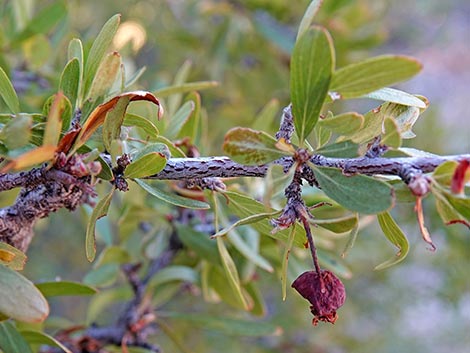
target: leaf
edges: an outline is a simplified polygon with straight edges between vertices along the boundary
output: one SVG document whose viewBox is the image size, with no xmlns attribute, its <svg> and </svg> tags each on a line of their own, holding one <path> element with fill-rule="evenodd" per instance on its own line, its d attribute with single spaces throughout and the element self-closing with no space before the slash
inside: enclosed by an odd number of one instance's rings
<svg viewBox="0 0 470 353">
<path fill-rule="evenodd" d="M 0 96 L 8 107 L 12 113 L 17 114 L 20 112 L 19 101 L 17 95 L 13 86 L 7 75 L 1 66 L 0 69 Z"/>
<path fill-rule="evenodd" d="M 135 182 L 146 191 L 153 196 L 154 196 L 161 200 L 177 206 L 182 207 L 196 209 L 208 209 L 211 207 L 207 203 L 200 201 L 188 198 L 183 197 L 173 193 L 168 193 L 154 186 L 147 183 L 140 179 L 134 179 Z"/>
<path fill-rule="evenodd" d="M 8 244 L 0 241 L 0 264 L 4 265 L 14 270 L 21 270 L 23 269 L 27 259 L 27 256 L 23 252 Z"/>
<path fill-rule="evenodd" d="M 313 218 L 312 223 L 328 230 L 334 233 L 341 234 L 349 231 L 356 227 L 358 223 L 358 218 L 356 214 L 347 214 L 342 216 L 334 218 L 324 219 Z"/>
<path fill-rule="evenodd" d="M 357 238 L 359 228 L 358 223 L 351 231 L 348 237 L 348 241 L 345 246 L 342 253 L 341 254 L 341 258 L 345 258 L 347 254 L 353 247 Z"/>
<path fill-rule="evenodd" d="M 123 123 L 127 108 L 130 102 L 130 96 L 124 96 L 119 98 L 113 108 L 107 111 L 103 124 L 102 136 L 105 147 L 109 152 L 111 149 L 112 141 L 120 139 L 121 129 L 122 123 Z"/>
<path fill-rule="evenodd" d="M 41 322 L 45 320 L 49 313 L 49 307 L 46 300 L 39 290 L 35 287 L 33 283 L 26 278 L 15 271 L 5 266 L 0 264 L 0 313 L 17 320 L 32 323 Z"/>
<path fill-rule="evenodd" d="M 201 105 L 201 97 L 199 93 L 195 91 L 188 93 L 185 99 L 186 102 L 194 101 L 194 108 L 192 112 L 178 133 L 178 137 L 184 138 L 189 137 L 191 143 L 198 146 L 201 142 Z"/>
<path fill-rule="evenodd" d="M 340 96 L 341 99 L 356 98 L 372 92 L 384 87 L 409 79 L 418 73 L 422 67 L 420 63 L 415 59 L 410 57 L 397 55 L 384 55 L 367 59 L 361 62 L 352 64 L 335 71 L 331 84 L 330 91 Z"/>
<path fill-rule="evenodd" d="M 70 101 L 74 106 L 77 100 L 79 87 L 81 78 L 80 71 L 80 64 L 78 58 L 74 57 L 68 62 L 63 71 L 60 78 L 59 88 L 62 92 Z M 64 126 L 65 130 L 67 130 L 69 126 L 65 123 Z"/>
<path fill-rule="evenodd" d="M 14 42 L 18 44 L 23 41 L 34 35 L 39 34 L 46 34 L 55 26 L 64 19 L 67 14 L 67 9 L 64 3 L 59 1 L 51 4 L 51 5 L 43 7 L 35 16 L 26 26 L 23 30 L 14 37 Z"/>
<path fill-rule="evenodd" d="M 401 137 L 397 124 L 393 118 L 386 117 L 384 121 L 384 132 L 382 136 L 381 143 L 389 147 L 394 148 L 399 148 L 401 145 L 402 140 Z"/>
<path fill-rule="evenodd" d="M 53 282 L 45 282 L 36 284 L 36 286 L 41 292 L 45 297 L 60 296 L 82 296 L 93 295 L 98 291 L 96 289 L 84 284 L 76 282 L 64 281 L 55 281 Z"/>
<path fill-rule="evenodd" d="M 97 70 L 92 82 L 88 95 L 86 99 L 95 100 L 99 97 L 107 94 L 113 85 L 115 81 L 118 72 L 121 66 L 121 55 L 117 52 L 111 52 L 106 55 L 101 62 Z"/>
<path fill-rule="evenodd" d="M 50 161 L 54 158 L 56 147 L 54 146 L 41 146 L 29 151 L 10 161 L 2 168 L 0 169 L 0 173 L 4 173 L 11 170 L 20 170 L 25 169 L 44 162 Z"/>
<path fill-rule="evenodd" d="M 295 172 L 295 168 L 293 165 L 286 174 L 284 171 L 284 167 L 280 165 L 273 164 L 268 167 L 267 173 L 264 178 L 264 189 L 263 202 L 267 208 L 270 208 L 270 200 L 282 194 L 283 195 L 286 188 L 292 181 Z"/>
<path fill-rule="evenodd" d="M 286 300 L 287 294 L 287 278 L 288 262 L 292 247 L 295 236 L 295 224 L 291 227 L 290 231 L 289 236 L 282 259 L 281 276 L 282 299 L 284 301 Z"/>
<path fill-rule="evenodd" d="M 215 317 L 199 313 L 187 313 L 165 312 L 161 312 L 159 317 L 169 318 L 169 319 L 186 321 L 193 327 L 198 327 L 203 329 L 216 331 L 228 335 L 258 337 L 272 335 L 277 335 L 281 333 L 281 328 L 269 322 L 251 321 L 221 317 Z"/>
<path fill-rule="evenodd" d="M 30 347 L 21 334 L 20 334 L 12 323 L 8 321 L 3 321 L 5 322 L 0 322 L 0 348 L 3 352 L 10 353 L 33 353 Z"/>
<path fill-rule="evenodd" d="M 223 194 L 229 198 L 228 209 L 240 218 L 245 218 L 255 214 L 265 213 L 266 209 L 264 205 L 254 199 L 238 193 L 230 191 L 227 191 Z M 265 222 L 259 222 L 250 224 L 250 226 L 262 234 L 285 242 L 288 241 L 289 234 L 287 229 L 273 233 L 273 226 L 267 221 Z M 305 232 L 301 226 L 296 227 L 294 244 L 298 247 L 304 248 L 305 238 Z"/>
<path fill-rule="evenodd" d="M 165 131 L 165 136 L 171 140 L 177 137 L 179 133 L 185 124 L 191 116 L 195 108 L 195 103 L 192 101 L 186 101 L 178 110 L 171 119 Z"/>
<path fill-rule="evenodd" d="M 273 217 L 280 214 L 283 211 L 276 211 L 274 212 L 254 214 L 247 217 L 241 219 L 232 224 L 228 227 L 221 230 L 210 237 L 213 239 L 219 237 L 225 236 L 226 235 L 237 227 L 254 223 Z"/>
<path fill-rule="evenodd" d="M 353 112 L 349 112 L 338 115 L 329 117 L 319 120 L 318 125 L 324 128 L 328 129 L 337 134 L 342 135 L 349 135 L 355 132 L 361 128 L 364 122 L 364 117 L 360 114 Z"/>
<path fill-rule="evenodd" d="M 193 353 L 193 352 L 190 348 L 186 347 L 186 343 L 184 342 L 184 338 L 178 331 L 171 328 L 166 321 L 167 320 L 162 320 L 157 317 L 155 321 L 160 329 L 174 344 L 179 350 L 182 353 Z"/>
<path fill-rule="evenodd" d="M 119 264 L 115 263 L 108 263 L 93 269 L 85 275 L 83 281 L 86 285 L 101 288 L 112 286 L 116 281 L 120 273 L 120 268 Z"/>
<path fill-rule="evenodd" d="M 422 109 L 426 108 L 426 103 L 422 100 L 415 96 L 405 92 L 396 89 L 385 87 L 372 92 L 366 94 L 360 97 L 363 98 L 368 98 L 390 102 L 408 106 L 414 106 Z"/>
<path fill-rule="evenodd" d="M 124 120 L 122 125 L 132 127 L 136 127 L 140 128 L 148 134 L 148 137 L 153 138 L 158 136 L 159 135 L 159 131 L 157 127 L 148 119 L 144 117 L 134 114 L 126 113 Z"/>
<path fill-rule="evenodd" d="M 191 283 L 197 283 L 199 279 L 198 272 L 190 267 L 178 265 L 172 265 L 164 268 L 157 273 L 153 276 L 149 283 L 149 287 L 154 288 L 159 286 L 165 283 L 176 281 Z"/>
<path fill-rule="evenodd" d="M 262 130 L 266 129 L 266 127 L 271 125 L 275 120 L 279 111 L 280 107 L 279 100 L 273 98 L 268 102 L 256 116 L 252 125 L 252 129 L 257 130 Z"/>
<path fill-rule="evenodd" d="M 409 249 L 409 244 L 408 240 L 405 235 L 396 223 L 388 212 L 384 212 L 377 215 L 378 222 L 382 230 L 389 241 L 399 249 L 397 253 L 394 257 L 383 263 L 375 267 L 375 270 L 381 270 L 392 266 L 400 262 L 407 256 Z"/>
<path fill-rule="evenodd" d="M 334 66 L 335 57 L 332 39 L 326 29 L 315 26 L 305 31 L 297 41 L 294 48 L 291 60 L 291 68 L 290 87 L 295 130 L 301 145 L 313 129 L 318 120 L 321 109 L 327 95 L 330 82 Z"/>
<path fill-rule="evenodd" d="M 311 25 L 313 21 L 314 16 L 316 15 L 322 4 L 323 0 L 312 0 L 305 13 L 300 23 L 297 35 L 297 40 L 306 32 Z"/>
<path fill-rule="evenodd" d="M 266 133 L 261 131 L 257 131 L 247 128 L 236 127 L 229 130 L 226 134 L 224 139 L 223 150 L 235 161 L 242 164 L 260 165 L 265 164 L 277 159 L 287 154 L 276 147 L 277 143 L 276 139 L 275 139 Z"/>
<path fill-rule="evenodd" d="M 113 188 L 109 193 L 98 202 L 92 212 L 89 220 L 87 225 L 86 238 L 86 256 L 88 261 L 91 262 L 94 260 L 96 253 L 96 246 L 95 231 L 96 223 L 99 218 L 103 217 L 107 214 L 112 198 L 115 189 Z"/>
<path fill-rule="evenodd" d="M 326 157 L 352 158 L 359 156 L 359 145 L 348 140 L 346 141 L 339 142 L 327 145 L 315 151 L 316 153 Z"/>
<path fill-rule="evenodd" d="M 51 336 L 39 331 L 23 330 L 22 329 L 21 334 L 29 344 L 33 344 L 46 345 L 60 348 L 60 349 L 66 353 L 72 353 L 72 351 L 70 350 L 57 340 Z"/>
<path fill-rule="evenodd" d="M 84 70 L 84 92 L 86 96 L 95 77 L 98 69 L 111 43 L 119 25 L 121 16 L 122 15 L 118 14 L 110 18 L 105 24 L 96 38 L 89 52 L 86 62 Z"/>
<path fill-rule="evenodd" d="M 151 102 L 159 107 L 159 117 L 162 112 L 160 103 L 154 95 L 145 91 L 133 91 L 121 94 L 111 99 L 95 108 L 87 119 L 80 132 L 76 140 L 73 152 L 83 145 L 100 126 L 104 123 L 107 113 L 114 108 L 121 98 L 128 97 L 130 102 L 143 100 Z"/>
<path fill-rule="evenodd" d="M 199 82 L 184 83 L 179 85 L 166 87 L 159 89 L 154 92 L 155 95 L 162 98 L 175 94 L 185 93 L 193 91 L 198 91 L 211 88 L 218 86 L 218 81 L 201 81 Z"/>
<path fill-rule="evenodd" d="M 386 183 L 364 175 L 345 176 L 340 169 L 325 167 L 312 166 L 316 178 L 321 188 L 327 196 L 349 210 L 365 214 L 376 214 L 390 209 L 393 205 L 394 200 L 392 187 Z"/>
<path fill-rule="evenodd" d="M 167 161 L 167 157 L 163 153 L 157 152 L 151 152 L 133 161 L 127 166 L 124 172 L 124 178 L 142 178 L 156 174 L 162 170 L 165 166 Z"/>
<path fill-rule="evenodd" d="M 60 136 L 62 129 L 62 116 L 66 108 L 67 100 L 68 99 L 60 92 L 54 96 L 47 118 L 46 123 L 43 140 L 43 145 L 57 146 Z"/>
<path fill-rule="evenodd" d="M 31 137 L 32 133 L 32 126 L 33 122 L 31 116 L 27 114 L 23 114 L 19 113 L 13 118 L 8 121 L 0 132 L 0 139 L 7 148 L 11 150 L 21 148 L 27 145 Z"/>
<path fill-rule="evenodd" d="M 177 224 L 176 228 L 178 236 L 183 244 L 189 249 L 197 254 L 202 259 L 211 262 L 212 264 L 219 265 L 221 264 L 219 255 L 215 241 L 210 240 L 207 234 L 199 232 L 188 226 Z"/>
<path fill-rule="evenodd" d="M 438 166 L 434 171 L 432 175 L 433 180 L 435 180 L 439 185 L 450 187 L 452 180 L 454 174 L 458 163 L 457 161 L 446 161 Z"/>
</svg>

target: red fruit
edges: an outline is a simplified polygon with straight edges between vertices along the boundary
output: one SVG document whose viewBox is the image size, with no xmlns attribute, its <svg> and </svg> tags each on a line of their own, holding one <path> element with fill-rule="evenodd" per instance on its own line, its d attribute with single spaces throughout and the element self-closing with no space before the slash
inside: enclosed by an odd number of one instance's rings
<svg viewBox="0 0 470 353">
<path fill-rule="evenodd" d="M 325 270 L 321 270 L 320 275 L 315 271 L 307 271 L 302 274 L 292 283 L 292 287 L 298 291 L 300 295 L 301 295 L 311 303 L 310 309 L 314 317 L 312 323 L 315 327 L 319 321 L 334 323 L 338 317 L 336 312 L 344 303 L 346 296 L 344 285 L 331 271 Z"/>
</svg>

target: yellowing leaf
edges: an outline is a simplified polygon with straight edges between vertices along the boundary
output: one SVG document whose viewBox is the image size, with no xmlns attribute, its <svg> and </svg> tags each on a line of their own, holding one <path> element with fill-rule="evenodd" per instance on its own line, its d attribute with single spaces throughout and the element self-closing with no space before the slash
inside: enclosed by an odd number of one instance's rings
<svg viewBox="0 0 470 353">
<path fill-rule="evenodd" d="M 66 106 L 66 98 L 60 91 L 53 99 L 47 118 L 44 135 L 43 141 L 43 145 L 57 146 L 62 128 L 62 114 L 64 113 Z"/>
<path fill-rule="evenodd" d="M 8 244 L 0 241 L 0 263 L 14 270 L 22 270 L 27 260 L 27 256 L 23 252 Z"/>
<path fill-rule="evenodd" d="M 399 250 L 397 254 L 392 258 L 381 264 L 375 267 L 375 270 L 381 270 L 387 268 L 396 264 L 400 262 L 407 256 L 409 249 L 409 243 L 405 235 L 396 223 L 388 212 L 384 212 L 377 215 L 378 221 L 381 228 L 385 235 L 393 245 L 395 245 Z"/>
<path fill-rule="evenodd" d="M 95 99 L 108 93 L 112 86 L 116 78 L 116 76 L 121 66 L 121 55 L 117 52 L 113 52 L 106 55 L 102 61 L 97 71 L 90 88 L 87 99 L 95 100 Z"/>
<path fill-rule="evenodd" d="M 19 170 L 27 168 L 45 162 L 50 161 L 54 158 L 56 147 L 54 146 L 41 146 L 29 151 L 10 161 L 0 170 L 1 174 L 11 170 Z"/>
</svg>

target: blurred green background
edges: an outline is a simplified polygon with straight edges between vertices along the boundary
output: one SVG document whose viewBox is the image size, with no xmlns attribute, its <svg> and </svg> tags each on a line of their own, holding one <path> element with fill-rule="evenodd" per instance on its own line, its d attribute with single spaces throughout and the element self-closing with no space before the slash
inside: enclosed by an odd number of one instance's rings
<svg viewBox="0 0 470 353">
<path fill-rule="evenodd" d="M 171 83 L 176 72 L 188 59 L 192 64 L 190 81 L 215 80 L 220 83 L 217 88 L 201 92 L 209 131 L 201 151 L 203 155 L 220 154 L 224 133 L 232 126 L 251 126 L 257 113 L 273 98 L 278 100 L 281 107 L 289 103 L 289 53 L 294 43 L 297 26 L 309 1 L 267 0 L 226 1 L 206 0 L 119 0 L 76 0 L 67 2 L 69 17 L 59 24 L 49 47 L 36 48 L 31 44 L 9 54 L 8 62 L 17 77 L 28 72 L 39 77 L 33 85 L 26 85 L 21 97 L 34 109 L 52 92 L 58 80 L 57 72 L 65 63 L 67 42 L 78 35 L 89 45 L 105 21 L 115 13 L 121 13 L 123 31 L 118 35 L 126 44 L 115 43 L 123 56 L 128 74 L 143 66 L 147 68 L 137 86 L 142 89 L 153 90 Z M 381 234 L 375 222 L 360 233 L 357 242 L 345 259 L 354 275 L 345 281 L 348 297 L 336 324 L 312 327 L 308 304 L 293 291 L 288 291 L 287 301 L 282 303 L 280 282 L 277 276 L 259 273 L 268 310 L 267 319 L 282 327 L 280 335 L 258 339 L 232 337 L 182 325 L 177 326 L 189 346 L 198 352 L 303 352 L 307 353 L 378 352 L 468 352 L 470 345 L 470 282 L 468 271 L 470 263 L 470 231 L 460 224 L 445 228 L 435 211 L 432 200 L 425 200 L 426 221 L 438 249 L 435 253 L 427 250 L 419 235 L 412 204 L 401 204 L 394 211 L 411 242 L 411 252 L 404 262 L 386 271 L 376 272 L 372 268 L 392 255 L 395 250 Z M 467 0 L 439 1 L 326 0 L 316 19 L 330 30 L 335 40 L 338 67 L 369 56 L 387 53 L 404 54 L 416 57 L 425 65 L 422 74 L 399 87 L 407 91 L 430 98 L 431 106 L 414 128 L 418 136 L 407 145 L 437 153 L 470 153 L 468 106 L 470 71 L 470 4 Z M 90 267 L 85 258 L 83 212 L 70 213 L 62 211 L 41 222 L 29 253 L 26 275 L 37 280 L 49 280 L 59 277 L 68 280 L 80 280 Z M 189 311 L 203 310 L 216 314 L 233 310 L 221 304 L 206 304 L 198 297 L 182 293 L 163 308 L 185 308 Z M 87 300 L 61 299 L 53 302 L 53 315 L 62 314 L 78 323 L 84 318 Z M 356 101 L 336 108 L 365 111 L 371 107 L 369 102 Z M 176 352 L 175 348 L 162 333 L 155 340 L 168 352 Z M 51 2 L 41 0 L 34 3 L 34 12 Z M 277 122 L 273 122 L 266 130 L 275 132 Z M 340 242 L 335 252 L 340 255 L 344 245 Z"/>
</svg>

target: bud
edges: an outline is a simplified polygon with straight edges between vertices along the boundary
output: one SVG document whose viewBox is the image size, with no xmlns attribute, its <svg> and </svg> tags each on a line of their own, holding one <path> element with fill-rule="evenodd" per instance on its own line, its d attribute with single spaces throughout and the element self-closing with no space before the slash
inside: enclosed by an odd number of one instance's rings
<svg viewBox="0 0 470 353">
<path fill-rule="evenodd" d="M 321 270 L 320 275 L 315 271 L 307 271 L 302 274 L 292 283 L 292 287 L 297 290 L 299 294 L 311 303 L 310 310 L 314 316 L 312 323 L 315 327 L 319 321 L 329 322 L 334 324 L 338 316 L 337 315 L 336 310 L 341 307 L 344 303 L 346 296 L 344 285 L 342 283 L 331 271 L 325 270 Z"/>
</svg>

